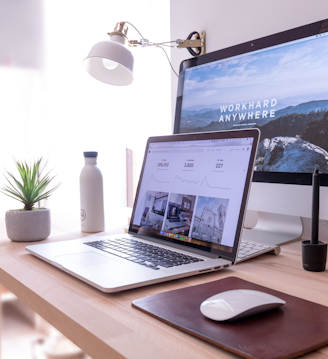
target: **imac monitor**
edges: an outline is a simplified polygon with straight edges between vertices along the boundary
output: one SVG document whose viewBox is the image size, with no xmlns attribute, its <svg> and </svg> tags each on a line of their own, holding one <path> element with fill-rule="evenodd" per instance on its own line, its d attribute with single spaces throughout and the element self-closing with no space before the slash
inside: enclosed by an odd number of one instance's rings
<svg viewBox="0 0 328 359">
<path fill-rule="evenodd" d="M 174 128 L 174 133 L 186 133 L 216 131 L 257 127 L 261 132 L 260 144 L 257 154 L 251 194 L 248 209 L 259 210 L 259 221 L 255 229 L 246 234 L 250 239 L 262 241 L 265 237 L 270 244 L 282 244 L 298 238 L 302 235 L 302 223 L 300 217 L 310 217 L 312 172 L 318 168 L 320 172 L 321 185 L 328 186 L 328 19 L 186 60 L 181 63 L 179 77 Z M 320 215 L 322 219 L 328 219 L 328 208 L 324 208 Z"/>
</svg>

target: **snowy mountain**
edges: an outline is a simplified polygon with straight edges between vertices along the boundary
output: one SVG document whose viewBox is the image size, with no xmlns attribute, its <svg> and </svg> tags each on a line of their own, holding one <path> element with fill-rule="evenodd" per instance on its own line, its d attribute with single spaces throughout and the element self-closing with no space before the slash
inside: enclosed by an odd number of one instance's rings
<svg viewBox="0 0 328 359">
<path fill-rule="evenodd" d="M 185 133 L 188 132 L 194 132 L 215 131 L 231 129 L 236 122 L 230 121 L 218 122 L 222 114 L 225 119 L 226 113 L 230 114 L 232 119 L 233 115 L 238 114 L 237 119 L 240 113 L 240 111 L 222 112 L 221 109 L 210 109 L 204 108 L 196 111 L 183 111 L 181 116 L 180 131 Z M 311 121 L 321 119 L 324 111 L 328 110 L 328 100 L 320 100 L 316 101 L 311 101 L 299 104 L 295 106 L 291 106 L 275 111 L 275 117 L 260 118 L 257 127 L 262 128 L 276 120 L 284 117 L 284 120 L 290 120 L 285 116 L 299 114 L 310 115 L 314 112 L 322 114 Z M 249 123 L 254 123 L 254 119 L 249 120 L 239 121 L 244 124 Z M 310 117 L 304 121 L 308 124 Z M 282 132 L 279 134 L 289 135 L 289 134 Z M 295 137 L 296 133 L 291 134 Z"/>
<path fill-rule="evenodd" d="M 321 148 L 308 142 L 296 137 L 275 137 L 271 139 L 265 138 L 259 145 L 257 156 L 255 170 L 260 171 L 310 173 L 314 172 L 314 168 L 320 168 L 320 172 L 327 173 L 328 171 L 328 152 Z"/>
</svg>

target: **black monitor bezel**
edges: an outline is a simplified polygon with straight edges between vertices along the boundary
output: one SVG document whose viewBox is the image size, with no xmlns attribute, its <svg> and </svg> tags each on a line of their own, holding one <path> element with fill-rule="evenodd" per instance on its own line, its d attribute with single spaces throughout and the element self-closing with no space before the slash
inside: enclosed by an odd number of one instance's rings
<svg viewBox="0 0 328 359">
<path fill-rule="evenodd" d="M 179 134 L 166 136 L 150 137 L 147 142 L 140 176 L 135 198 L 132 214 L 129 227 L 129 233 L 144 236 L 148 236 L 181 245 L 187 247 L 191 247 L 209 252 L 214 255 L 229 260 L 233 263 L 235 263 L 243 227 L 243 223 L 246 211 L 248 196 L 249 194 L 253 171 L 253 166 L 255 161 L 260 133 L 259 129 L 253 128 L 255 129 L 233 130 L 214 132 L 202 132 L 194 134 Z M 207 247 L 189 242 L 185 242 L 169 237 L 164 237 L 155 233 L 140 233 L 133 223 L 145 167 L 147 155 L 150 143 L 157 143 L 183 141 L 222 139 L 231 139 L 234 138 L 253 138 L 253 143 L 250 155 L 249 165 L 247 171 L 244 189 L 241 202 L 240 211 L 235 233 L 234 244 L 230 253 L 229 252 L 211 247 Z"/>
<path fill-rule="evenodd" d="M 182 105 L 184 77 L 185 69 L 192 67 L 197 66 L 254 51 L 300 39 L 311 36 L 317 35 L 328 31 L 328 18 L 320 21 L 264 37 L 219 50 L 182 61 L 180 65 L 177 96 L 175 117 L 173 133 L 178 135 L 180 131 L 181 109 Z M 259 172 L 255 171 L 253 177 L 253 182 L 280 183 L 285 184 L 312 185 L 312 173 L 272 172 Z M 328 174 L 320 174 L 320 184 L 323 186 L 328 186 Z"/>
</svg>

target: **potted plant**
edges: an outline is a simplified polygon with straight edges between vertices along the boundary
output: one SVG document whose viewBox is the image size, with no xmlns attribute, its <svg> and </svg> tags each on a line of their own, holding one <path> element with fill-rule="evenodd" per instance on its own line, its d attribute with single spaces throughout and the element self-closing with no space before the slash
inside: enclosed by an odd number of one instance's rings
<svg viewBox="0 0 328 359">
<path fill-rule="evenodd" d="M 14 161 L 19 174 L 17 178 L 10 172 L 6 171 L 8 176 L 5 177 L 9 185 L 4 185 L 0 190 L 4 194 L 12 198 L 16 199 L 24 204 L 24 209 L 10 210 L 6 212 L 5 218 L 7 235 L 12 241 L 37 241 L 45 239 L 49 236 L 51 231 L 50 210 L 46 208 L 34 208 L 35 204 L 40 201 L 49 197 L 60 185 L 60 183 L 52 189 L 45 191 L 54 177 L 49 177 L 50 171 L 42 177 L 42 173 L 47 163 L 41 168 L 42 157 L 30 166 L 25 162 Z"/>
</svg>

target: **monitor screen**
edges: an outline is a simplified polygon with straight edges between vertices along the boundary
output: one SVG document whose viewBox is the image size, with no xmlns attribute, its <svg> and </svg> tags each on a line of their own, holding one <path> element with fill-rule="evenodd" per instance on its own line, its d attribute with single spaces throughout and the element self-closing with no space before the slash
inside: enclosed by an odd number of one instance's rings
<svg viewBox="0 0 328 359">
<path fill-rule="evenodd" d="M 174 133 L 186 133 L 216 131 L 255 127 L 260 129 L 261 133 L 260 143 L 257 155 L 253 180 L 263 182 L 272 182 L 310 184 L 313 171 L 317 168 L 323 174 L 321 184 L 328 185 L 328 36 L 327 20 L 316 23 L 221 50 L 185 61 L 181 64 L 180 71 Z"/>
</svg>

